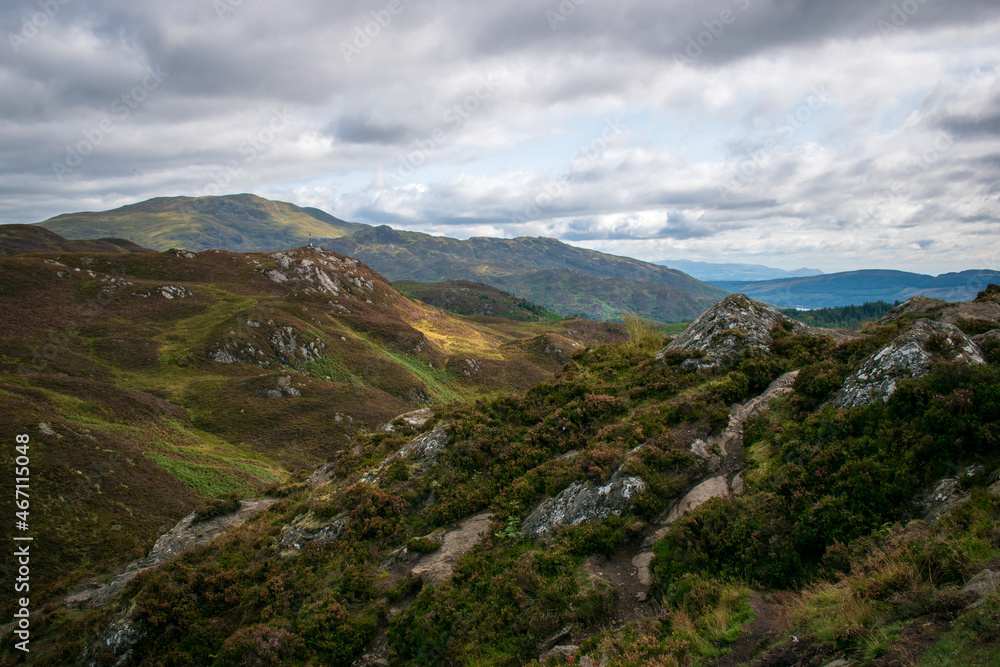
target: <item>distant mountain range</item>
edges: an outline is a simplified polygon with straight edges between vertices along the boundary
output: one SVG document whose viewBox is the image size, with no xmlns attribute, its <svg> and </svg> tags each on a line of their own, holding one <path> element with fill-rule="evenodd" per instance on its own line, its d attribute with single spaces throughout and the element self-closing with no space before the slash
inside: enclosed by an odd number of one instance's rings
<svg viewBox="0 0 1000 667">
<path fill-rule="evenodd" d="M 310 238 L 333 238 L 368 228 L 366 224 L 346 222 L 316 208 L 305 208 L 284 202 L 267 200 L 251 193 L 216 197 L 161 197 L 103 212 L 84 212 L 59 215 L 37 224 L 69 239 L 93 239 L 114 236 L 127 238 L 142 246 L 162 251 L 172 248 L 183 248 L 193 251 L 221 248 L 237 252 L 264 252 L 289 249 L 306 245 Z"/>
<path fill-rule="evenodd" d="M 754 281 L 822 275 L 822 271 L 805 267 L 791 271 L 787 271 L 756 264 L 732 263 L 711 263 L 676 259 L 678 260 L 662 260 L 654 263 L 680 270 L 699 280 L 711 282 L 718 281 Z"/>
<path fill-rule="evenodd" d="M 159 250 L 178 248 L 199 251 L 218 248 L 238 252 L 272 252 L 306 245 L 310 240 L 338 252 L 357 257 L 392 281 L 436 282 L 462 280 L 484 283 L 534 302 L 563 316 L 582 315 L 595 319 L 612 320 L 632 311 L 662 322 L 689 321 L 726 295 L 725 291 L 665 266 L 574 247 L 549 238 L 477 238 L 462 240 L 346 222 L 317 209 L 300 207 L 247 194 L 223 196 L 158 198 L 108 211 L 59 215 L 36 225 L 70 238 L 89 239 L 112 236 L 125 237 L 142 246 Z"/>
<path fill-rule="evenodd" d="M 891 270 L 862 270 L 815 276 L 751 282 L 741 281 L 713 281 L 714 285 L 729 291 L 743 293 L 753 298 L 781 306 L 804 308 L 819 308 L 861 304 L 877 301 L 901 301 L 919 295 L 951 301 L 970 301 L 990 283 L 1000 283 L 1000 272 L 991 270 L 972 270 L 935 276 Z"/>
</svg>

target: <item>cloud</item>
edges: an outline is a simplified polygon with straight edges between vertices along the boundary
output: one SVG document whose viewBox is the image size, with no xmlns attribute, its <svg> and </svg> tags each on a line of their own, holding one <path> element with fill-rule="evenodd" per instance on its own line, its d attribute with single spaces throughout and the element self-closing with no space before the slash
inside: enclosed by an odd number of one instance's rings
<svg viewBox="0 0 1000 667">
<path fill-rule="evenodd" d="M 294 9 L 274 2 L 129 3 L 122 0 L 71 1 L 33 30 L 25 27 L 40 5 L 31 1 L 4 4 L 0 24 L 17 39 L 0 46 L 0 222 L 32 222 L 66 211 L 105 209 L 155 196 L 248 191 L 324 208 L 338 217 L 452 235 L 543 235 L 655 260 L 662 254 L 824 268 L 875 266 L 961 268 L 1000 265 L 999 215 L 1000 151 L 1000 8 L 993 1 L 897 0 L 830 2 L 819 0 L 628 0 L 618 3 L 523 0 L 485 4 L 403 0 L 393 13 L 387 1 L 338 6 L 316 0 L 301 0 Z M 169 73 L 156 87 L 132 96 L 151 69 Z M 88 152 L 65 174 L 53 165 L 74 161 L 72 153 Z"/>
</svg>

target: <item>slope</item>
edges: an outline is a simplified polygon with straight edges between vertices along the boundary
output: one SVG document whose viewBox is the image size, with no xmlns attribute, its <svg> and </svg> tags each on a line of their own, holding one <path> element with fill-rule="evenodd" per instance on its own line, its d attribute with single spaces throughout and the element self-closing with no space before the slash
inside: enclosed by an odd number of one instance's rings
<svg viewBox="0 0 1000 667">
<path fill-rule="evenodd" d="M 303 468 L 312 469 L 347 447 L 358 432 L 378 430 L 398 414 L 417 408 L 521 389 L 550 377 L 582 345 L 623 338 L 622 326 L 578 321 L 523 323 L 496 320 L 494 324 L 457 317 L 398 294 L 385 279 L 357 260 L 313 247 L 266 255 L 219 251 L 118 254 L 64 253 L 0 257 L 0 438 L 12 444 L 19 433 L 31 436 L 32 527 L 48 547 L 33 558 L 32 599 L 51 599 L 83 578 L 100 576 L 146 552 L 156 536 L 208 498 L 252 495 Z M 6 476 L 13 470 L 13 450 L 5 447 L 1 464 Z"/>
<path fill-rule="evenodd" d="M 8 256 L 27 253 L 48 252 L 81 252 L 104 253 L 141 252 L 155 252 L 125 239 L 117 238 L 101 238 L 90 241 L 82 240 L 70 240 L 42 227 L 31 225 L 12 224 L 0 226 L 0 256 Z"/>
<path fill-rule="evenodd" d="M 303 208 L 290 203 L 266 200 L 251 193 L 222 196 L 198 197 L 160 197 L 108 211 L 63 214 L 37 224 L 69 238 L 80 239 L 93 239 L 112 235 L 127 238 L 143 246 L 160 250 L 177 247 L 197 251 L 216 248 L 245 252 L 282 250 L 307 244 L 309 238 L 336 237 L 366 228 L 364 224 L 344 222 L 316 208 Z"/>
<path fill-rule="evenodd" d="M 393 283 L 393 287 L 406 295 L 447 311 L 462 315 L 493 317 L 519 321 L 536 321 L 557 320 L 561 317 L 554 312 L 485 284 L 469 281 L 450 281 L 439 283 L 423 283 L 412 281 L 398 281 Z"/>
<path fill-rule="evenodd" d="M 824 405 L 844 382 L 899 345 L 907 348 L 928 321 L 901 315 L 843 343 L 790 322 L 762 304 L 732 296 L 711 309 L 691 333 L 654 357 L 657 345 L 601 345 L 582 351 L 555 377 L 522 394 L 447 406 L 426 423 L 399 432 L 362 435 L 317 474 L 280 488 L 282 499 L 238 530 L 147 574 L 111 604 L 82 616 L 54 608 L 43 627 L 51 648 L 38 664 L 93 661 L 192 664 L 522 665 L 526 664 L 705 665 L 751 660 L 764 665 L 913 664 L 925 654 L 927 664 L 988 664 L 999 648 L 1000 594 L 994 572 L 1000 562 L 997 402 L 1000 390 L 998 345 L 977 361 L 961 358 L 976 346 L 948 327 L 919 343 L 933 363 L 924 375 L 900 377 L 891 396 L 847 409 Z"/>
<path fill-rule="evenodd" d="M 637 295 L 648 292 L 653 284 L 663 293 L 652 302 L 673 302 L 673 306 L 661 308 L 655 316 L 651 310 L 639 310 L 642 314 L 666 321 L 691 320 L 726 293 L 722 290 L 696 280 L 679 271 L 637 260 L 574 247 L 549 238 L 472 238 L 465 241 L 413 232 L 397 231 L 385 225 L 336 239 L 324 240 L 323 245 L 339 252 L 360 258 L 392 280 L 414 280 L 424 282 L 452 280 L 472 280 L 499 287 L 564 315 L 612 316 L 635 309 L 635 303 L 647 300 Z M 567 282 L 572 283 L 575 295 L 568 295 L 553 286 Z M 581 309 L 581 300 L 588 306 Z"/>
<path fill-rule="evenodd" d="M 876 301 L 903 301 L 913 296 L 920 295 L 954 301 L 971 301 L 988 283 L 1000 281 L 1000 272 L 991 270 L 972 270 L 934 276 L 891 270 L 861 270 L 815 276 L 753 282 L 729 281 L 713 281 L 713 285 L 781 306 L 816 308 L 855 305 Z"/>
</svg>

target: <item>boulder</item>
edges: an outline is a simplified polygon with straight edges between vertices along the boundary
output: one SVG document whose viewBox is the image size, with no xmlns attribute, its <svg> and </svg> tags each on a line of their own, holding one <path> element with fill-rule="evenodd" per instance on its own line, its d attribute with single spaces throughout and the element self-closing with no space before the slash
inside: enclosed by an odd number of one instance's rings
<svg viewBox="0 0 1000 667">
<path fill-rule="evenodd" d="M 569 526 L 607 517 L 620 515 L 622 511 L 630 507 L 634 498 L 646 488 L 646 484 L 641 478 L 624 474 L 619 470 L 612 477 L 606 485 L 598 486 L 591 483 L 574 482 L 556 496 L 544 501 L 527 516 L 522 524 L 521 530 L 522 534 L 537 537 L 544 537 L 558 526 Z"/>
<path fill-rule="evenodd" d="M 911 328 L 862 363 L 861 367 L 847 378 L 833 401 L 835 406 L 844 408 L 870 404 L 880 399 L 884 401 L 895 391 L 897 382 L 905 378 L 919 378 L 927 374 L 936 361 L 960 361 L 972 364 L 986 363 L 977 345 L 959 329 L 953 325 L 926 319 L 917 319 Z"/>
<path fill-rule="evenodd" d="M 699 484 L 689 491 L 669 513 L 664 523 L 669 525 L 686 514 L 710 499 L 716 497 L 725 497 L 729 495 L 730 489 L 725 477 L 721 475 L 709 479 Z"/>
<path fill-rule="evenodd" d="M 729 359 L 738 359 L 748 350 L 769 350 L 772 342 L 772 332 L 777 325 L 790 325 L 794 331 L 805 333 L 809 331 L 808 327 L 784 315 L 775 309 L 741 294 L 735 294 L 727 297 L 702 314 L 676 338 L 655 356 L 660 359 L 669 351 L 694 352 L 703 352 L 706 357 L 704 365 L 715 365 Z"/>
</svg>

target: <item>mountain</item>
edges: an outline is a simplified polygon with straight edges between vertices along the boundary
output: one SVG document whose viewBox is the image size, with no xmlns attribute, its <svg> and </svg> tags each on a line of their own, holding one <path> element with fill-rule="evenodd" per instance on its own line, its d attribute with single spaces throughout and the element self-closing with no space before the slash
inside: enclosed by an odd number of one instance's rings
<svg viewBox="0 0 1000 667">
<path fill-rule="evenodd" d="M 975 316 L 995 328 L 972 338 L 958 326 L 971 306 L 914 299 L 860 334 L 809 329 L 740 294 L 717 302 L 668 345 L 656 337 L 582 348 L 558 374 L 524 391 L 455 402 L 393 420 L 394 430 L 375 429 L 329 443 L 325 466 L 292 474 L 250 500 L 218 501 L 182 519 L 129 567 L 79 588 L 67 598 L 32 590 L 42 607 L 33 620 L 32 660 L 43 665 L 528 665 L 989 665 L 1000 652 L 1000 481 L 1000 305 L 994 290 L 977 297 Z M 30 414 L 13 417 L 38 436 L 37 452 L 71 441 L 79 458 L 104 456 L 130 429 L 98 427 L 109 414 L 62 394 L 69 380 L 52 377 L 26 387 L 9 384 L 2 395 L 81 415 L 78 423 L 51 422 L 36 431 Z M 135 485 L 134 496 L 155 494 L 125 462 L 97 480 L 95 466 L 53 458 L 42 469 L 61 484 L 38 495 L 58 492 L 66 502 Z M 235 400 L 220 407 L 249 407 L 237 429 L 252 438 L 261 423 L 253 408 L 263 403 L 290 407 L 318 389 L 310 384 L 299 397 Z M 359 300 L 330 299 L 353 310 L 370 294 L 375 308 L 392 294 L 358 266 Z M 285 308 L 321 319 L 333 314 L 319 294 L 302 301 L 304 283 Z M 264 275 L 293 274 L 316 254 L 296 254 L 289 268 L 258 256 Z M 299 420 L 302 413 L 289 407 L 269 420 Z M 149 434 L 154 455 L 177 453 Z M 13 641 L 4 641 L 0 656 L 14 662 Z M 300 387 L 301 375 L 283 369 L 294 380 L 279 387 Z M 121 301 L 150 306 L 121 290 Z M 50 535 L 45 550 L 64 548 Z M 276 386 L 267 373 L 258 387 Z"/>
<path fill-rule="evenodd" d="M 461 318 L 401 295 L 385 279 L 358 260 L 313 246 L 271 254 L 175 251 L 110 254 L 66 252 L 0 257 L 0 437 L 12 444 L 20 433 L 30 435 L 31 487 L 30 525 L 46 546 L 31 554 L 31 600 L 57 602 L 82 580 L 115 572 L 144 555 L 161 533 L 210 499 L 253 496 L 303 470 L 312 470 L 350 448 L 353 437 L 362 432 L 392 435 L 383 427 L 399 414 L 453 401 L 522 390 L 554 376 L 576 351 L 590 345 L 625 340 L 624 326 L 576 319 L 552 322 L 518 322 Z M 0 465 L 9 475 L 14 469 L 14 449 L 6 447 Z M 0 612 L 10 616 L 13 599 L 0 595 Z"/>
<path fill-rule="evenodd" d="M 822 275 L 822 271 L 803 267 L 792 271 L 788 271 L 755 264 L 733 263 L 713 263 L 685 260 L 663 260 L 654 263 L 680 270 L 699 280 L 711 282 L 720 281 L 755 281 L 807 276 Z"/>
<path fill-rule="evenodd" d="M 0 226 L 0 255 L 12 255 L 43 252 L 81 252 L 104 253 L 143 252 L 156 252 L 124 239 L 118 238 L 99 238 L 91 241 L 66 239 L 61 236 L 42 227 L 34 225 L 11 224 Z"/>
<path fill-rule="evenodd" d="M 63 214 L 37 224 L 68 238 L 79 239 L 95 239 L 112 235 L 129 239 L 140 245 L 162 251 L 172 248 L 183 248 L 195 251 L 218 248 L 238 252 L 269 252 L 305 245 L 312 238 L 330 238 L 344 235 L 369 227 L 363 224 L 342 221 L 318 209 L 300 207 L 290 203 L 267 200 L 252 194 L 200 197 L 160 197 L 108 211 Z"/>
<path fill-rule="evenodd" d="M 722 290 L 696 280 L 682 272 L 642 261 L 574 247 L 549 238 L 474 238 L 462 240 L 396 230 L 385 225 L 335 239 L 324 239 L 321 244 L 338 252 L 358 257 L 393 281 L 404 280 L 427 282 L 466 280 L 481 282 L 510 292 L 566 316 L 582 314 L 595 319 L 616 318 L 633 311 L 663 321 L 691 320 L 727 293 Z"/>
<path fill-rule="evenodd" d="M 447 311 L 462 315 L 492 317 L 520 321 L 549 321 L 561 319 L 558 314 L 526 300 L 485 284 L 468 281 L 450 281 L 438 283 L 423 283 L 412 281 L 398 281 L 393 283 L 393 287 L 406 295 Z"/>
<path fill-rule="evenodd" d="M 730 291 L 744 293 L 756 299 L 782 306 L 801 308 L 819 308 L 861 304 L 877 301 L 902 301 L 918 295 L 954 301 L 971 301 L 986 284 L 1000 282 L 1000 272 L 991 270 L 972 270 L 933 276 L 892 270 L 862 270 L 816 276 L 751 282 L 735 281 L 712 281 L 717 286 Z"/>
</svg>

